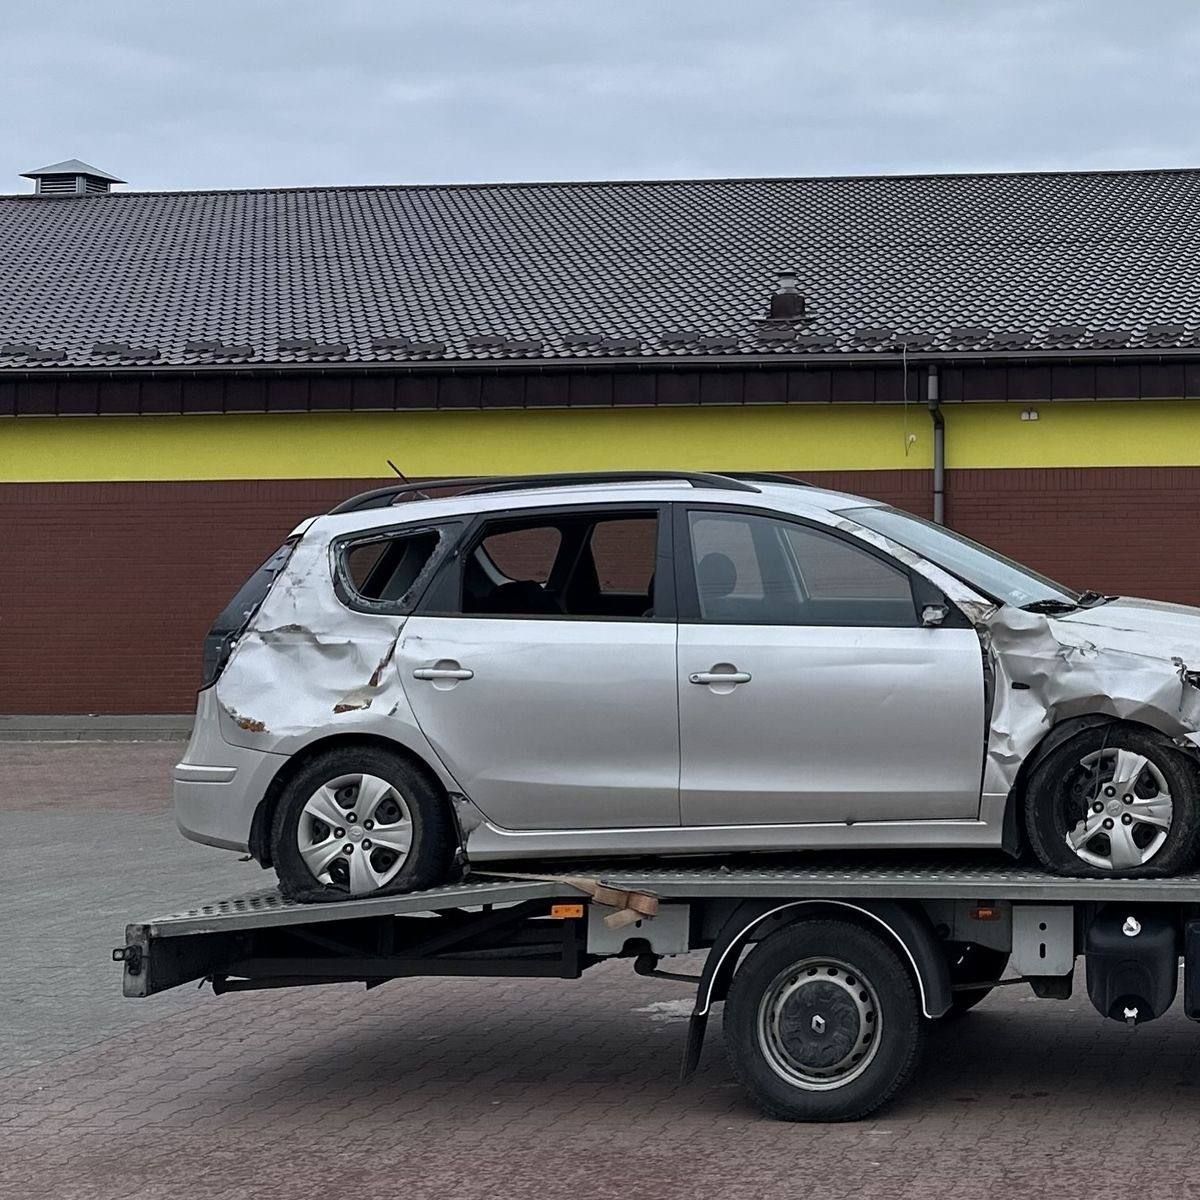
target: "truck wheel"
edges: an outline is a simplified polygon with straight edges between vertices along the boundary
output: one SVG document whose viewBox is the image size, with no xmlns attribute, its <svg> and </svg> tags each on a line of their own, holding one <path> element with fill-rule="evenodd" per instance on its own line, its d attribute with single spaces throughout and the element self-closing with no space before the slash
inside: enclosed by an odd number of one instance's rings
<svg viewBox="0 0 1200 1200">
<path fill-rule="evenodd" d="M 784 1120 L 820 1122 L 858 1120 L 882 1106 L 906 1084 L 915 1070 L 923 1041 L 924 1024 L 912 979 L 894 949 L 875 934 L 855 924 L 837 919 L 812 919 L 778 931 L 757 944 L 736 971 L 725 1004 L 724 1031 L 733 1071 L 759 1107 L 768 1115 Z"/>
<path fill-rule="evenodd" d="M 1010 954 L 971 943 L 955 943 L 947 946 L 950 978 L 952 986 L 980 982 L 985 986 L 953 992 L 951 1006 L 946 1016 L 959 1016 L 971 1010 L 989 996 L 994 989 L 995 982 L 1001 978 L 1009 962 Z"/>
<path fill-rule="evenodd" d="M 1085 730 L 1053 750 L 1031 774 L 1026 794 L 1025 819 L 1030 845 L 1041 864 L 1058 874 L 1079 877 L 1138 877 L 1171 875 L 1184 870 L 1195 860 L 1200 829 L 1200 795 L 1196 767 L 1161 734 L 1112 723 Z"/>
<path fill-rule="evenodd" d="M 324 901 L 413 891 L 445 883 L 448 877 L 455 845 L 453 820 L 445 802 L 423 775 L 404 759 L 379 747 L 350 746 L 327 751 L 306 764 L 286 785 L 274 812 L 271 847 L 281 892 L 291 900 Z"/>
</svg>

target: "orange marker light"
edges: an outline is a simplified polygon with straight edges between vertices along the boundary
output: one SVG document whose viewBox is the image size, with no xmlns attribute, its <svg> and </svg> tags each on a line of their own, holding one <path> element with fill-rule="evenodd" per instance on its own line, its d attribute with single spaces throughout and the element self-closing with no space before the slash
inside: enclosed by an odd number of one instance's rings
<svg viewBox="0 0 1200 1200">
<path fill-rule="evenodd" d="M 581 903 L 563 903 L 551 905 L 549 916 L 555 919 L 576 919 L 584 917 L 585 906 Z"/>
<path fill-rule="evenodd" d="M 1000 909 L 995 907 L 981 906 L 969 910 L 969 918 L 982 921 L 991 921 L 1000 920 L 1002 916 Z"/>
</svg>

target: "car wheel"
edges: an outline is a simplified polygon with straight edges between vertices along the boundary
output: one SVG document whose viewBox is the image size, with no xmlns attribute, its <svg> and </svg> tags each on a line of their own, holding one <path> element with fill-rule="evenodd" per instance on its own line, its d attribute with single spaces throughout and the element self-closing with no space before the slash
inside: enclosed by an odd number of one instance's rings
<svg viewBox="0 0 1200 1200">
<path fill-rule="evenodd" d="M 1195 859 L 1200 828 L 1200 794 L 1196 766 L 1161 734 L 1112 723 L 1085 730 L 1051 752 L 1031 775 L 1026 794 L 1025 819 L 1031 849 L 1043 865 L 1057 874 L 1084 877 L 1130 877 L 1171 875 L 1187 868 Z"/>
<path fill-rule="evenodd" d="M 953 991 L 950 1010 L 945 1015 L 949 1017 L 960 1016 L 971 1010 L 989 996 L 1007 967 L 1010 955 L 1006 952 L 992 949 L 973 943 L 956 943 L 947 946 L 949 971 L 952 988 L 979 982 L 984 986 Z"/>
<path fill-rule="evenodd" d="M 780 930 L 759 943 L 736 970 L 725 1005 L 724 1032 L 733 1071 L 759 1107 L 769 1115 L 783 1120 L 820 1122 L 854 1120 L 873 1112 L 898 1092 L 916 1070 L 925 1030 L 912 978 L 894 950 L 877 935 L 847 921 L 814 919 Z"/>
<path fill-rule="evenodd" d="M 447 882 L 455 844 L 453 820 L 444 799 L 422 773 L 398 755 L 377 747 L 346 747 L 323 753 L 304 766 L 286 785 L 276 807 L 272 831 L 272 855 L 283 895 L 299 901 L 322 901 L 407 892 Z"/>
</svg>

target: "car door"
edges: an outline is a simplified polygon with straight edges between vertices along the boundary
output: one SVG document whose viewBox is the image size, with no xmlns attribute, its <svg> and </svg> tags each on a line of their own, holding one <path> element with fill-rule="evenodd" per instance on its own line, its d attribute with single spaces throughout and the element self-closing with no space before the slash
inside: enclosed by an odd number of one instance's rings
<svg viewBox="0 0 1200 1200">
<path fill-rule="evenodd" d="M 975 818 L 978 814 L 984 746 L 984 684 L 981 645 L 975 632 L 954 608 L 940 628 L 921 626 L 909 570 L 846 533 L 765 512 L 716 510 L 680 505 L 677 521 L 682 822 L 686 826 Z"/>
<path fill-rule="evenodd" d="M 677 825 L 679 753 L 672 573 L 669 564 L 670 527 L 654 504 L 626 506 L 595 506 L 498 514 L 481 521 L 451 558 L 404 628 L 397 653 L 406 691 L 420 727 L 462 789 L 493 823 L 508 829 L 576 829 Z"/>
</svg>

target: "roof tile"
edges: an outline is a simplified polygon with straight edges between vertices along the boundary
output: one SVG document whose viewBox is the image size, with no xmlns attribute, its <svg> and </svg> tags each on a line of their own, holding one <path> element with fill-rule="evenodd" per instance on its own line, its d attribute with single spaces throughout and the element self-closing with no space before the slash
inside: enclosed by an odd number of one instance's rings
<svg viewBox="0 0 1200 1200">
<path fill-rule="evenodd" d="M 0 370 L 24 370 L 35 364 L 113 367 L 97 343 L 124 345 L 117 358 L 132 369 L 220 361 L 264 364 L 335 359 L 348 363 L 504 358 L 584 359 L 613 353 L 663 359 L 721 353 L 754 356 L 896 352 L 904 330 L 910 346 L 1002 352 L 1200 346 L 1200 170 L 1173 171 L 317 189 L 111 194 L 48 204 L 32 196 L 0 197 Z M 780 263 L 797 263 L 807 312 L 802 332 L 776 331 L 762 321 Z M 493 346 L 472 344 L 472 334 L 503 328 Z"/>
</svg>

